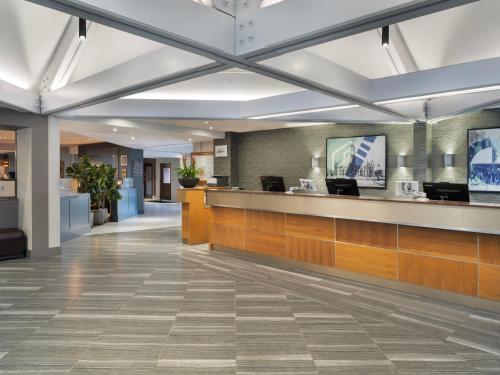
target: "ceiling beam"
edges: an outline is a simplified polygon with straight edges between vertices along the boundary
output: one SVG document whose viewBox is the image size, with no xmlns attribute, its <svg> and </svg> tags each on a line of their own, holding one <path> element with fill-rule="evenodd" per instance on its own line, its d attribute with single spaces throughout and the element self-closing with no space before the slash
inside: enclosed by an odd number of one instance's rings
<svg viewBox="0 0 500 375">
<path fill-rule="evenodd" d="M 39 104 L 40 104 L 39 95 L 31 91 L 23 89 L 19 87 L 0 79 L 0 102 L 2 106 L 26 112 L 39 113 L 40 109 Z"/>
<path fill-rule="evenodd" d="M 310 91 L 302 91 L 300 92 L 282 95 L 260 99 L 242 102 L 240 102 L 240 117 L 244 118 L 281 113 L 302 111 L 306 109 L 344 106 L 350 104 L 349 102 Z"/>
<path fill-rule="evenodd" d="M 158 118 L 181 119 L 240 119 L 240 102 L 234 101 L 212 101 L 170 100 L 127 99 L 126 99 L 121 99 L 102 103 L 93 106 L 65 111 L 58 114 L 59 117 L 70 118 L 100 117 L 123 118 Z"/>
<path fill-rule="evenodd" d="M 416 71 L 418 70 L 417 65 L 401 32 L 399 26 L 396 24 L 390 26 L 390 44 L 384 47 L 387 64 L 393 75 L 404 74 Z M 381 29 L 376 29 L 379 40 L 381 40 L 382 36 Z"/>
<path fill-rule="evenodd" d="M 280 56 L 267 60 L 260 64 L 260 73 L 322 94 L 332 96 L 342 100 L 393 116 L 399 117 L 406 120 L 415 120 L 407 115 L 375 104 L 369 99 L 372 94 L 371 80 L 333 62 L 308 51 L 299 51 L 297 52 Z"/>
<path fill-rule="evenodd" d="M 147 0 L 147 6 L 141 1 L 131 0 L 28 0 L 28 1 L 114 28 L 153 40 L 184 50 L 212 58 L 212 53 L 235 55 L 235 47 L 234 18 L 213 8 L 199 5 L 192 1 L 180 0 Z"/>
<path fill-rule="evenodd" d="M 371 81 L 373 93 L 371 99 L 374 103 L 397 100 L 402 100 L 414 98 L 423 98 L 466 90 L 481 89 L 500 86 L 500 58 L 494 58 L 490 59 L 459 64 L 394 76 L 377 79 Z"/>
<path fill-rule="evenodd" d="M 313 7 L 311 3 L 301 0 L 287 0 L 272 6 L 263 8 L 253 13 L 246 13 L 237 18 L 236 41 L 237 54 L 255 61 L 266 59 L 280 55 L 378 28 L 474 2 L 479 0 L 357 0 L 353 2 L 347 2 L 343 0 L 315 0 Z"/>
<path fill-rule="evenodd" d="M 492 106 L 500 104 L 500 90 L 496 91 L 484 92 L 465 95 L 461 95 L 449 97 L 436 98 L 428 101 L 428 120 L 436 121 L 447 117 L 454 116 L 470 112 L 477 111 L 488 108 Z"/>
<path fill-rule="evenodd" d="M 202 7 L 193 2 L 182 0 L 172 0 L 167 3 L 162 0 L 150 0 L 155 3 L 145 7 L 133 0 L 27 0 L 128 32 L 217 61 L 211 65 L 195 68 L 193 74 L 158 78 L 141 84 L 138 79 L 130 86 L 116 90 L 108 89 L 95 90 L 95 85 L 100 83 L 103 77 L 98 74 L 80 82 L 77 90 L 73 84 L 42 98 L 49 101 L 45 112 L 49 113 L 79 106 L 90 105 L 138 92 L 234 67 L 238 67 L 328 96 L 348 101 L 391 116 L 410 119 L 407 115 L 373 103 L 360 94 L 363 90 L 346 91 L 337 89 L 335 84 L 324 84 L 321 79 L 301 76 L 278 68 L 257 64 L 258 60 L 349 35 L 378 27 L 387 23 L 393 23 L 471 2 L 476 0 L 386 0 L 374 2 L 370 0 L 359 0 L 355 7 L 345 7 L 343 0 L 316 0 L 314 7 L 304 5 L 303 0 L 291 0 L 250 13 L 243 12 L 242 17 L 268 15 L 267 9 L 286 10 L 277 18 L 278 22 L 287 22 L 285 32 L 275 25 L 270 30 L 265 23 L 248 21 L 247 26 L 276 39 L 272 44 L 265 40 L 266 48 L 254 50 L 241 56 L 234 56 L 235 27 L 233 18 L 208 7 Z M 306 17 L 307 27 L 316 27 L 317 32 L 309 32 L 301 26 L 307 11 L 313 12 L 319 19 Z M 206 24 L 217 24 L 215 34 L 206 32 Z M 83 100 L 86 90 L 90 90 L 92 99 Z M 332 3 L 337 11 L 325 17 L 327 9 L 333 10 Z M 351 86 L 363 85 L 359 79 L 355 79 Z M 222 26 L 212 21 L 221 16 Z M 301 22 L 292 22 L 294 18 L 300 16 Z M 187 28 L 186 17 L 197 22 L 190 22 Z M 231 33 L 230 39 L 221 34 Z M 67 100 L 68 96 L 81 98 Z M 236 33 L 241 28 L 236 25 Z M 60 106 L 55 101 L 64 102 Z M 332 14 L 336 17 L 332 23 Z M 265 50 L 271 45 L 271 50 Z M 279 39 L 286 36 L 286 40 Z M 355 73 L 348 76 L 354 77 Z"/>
<path fill-rule="evenodd" d="M 164 47 L 91 76 L 54 91 L 42 94 L 42 113 L 47 114 L 62 111 L 71 108 L 77 108 L 96 104 L 151 89 L 213 73 L 225 69 L 223 64 L 212 62 L 206 58 L 169 47 Z"/>
<path fill-rule="evenodd" d="M 71 17 L 48 64 L 40 84 L 40 92 L 45 93 L 66 86 L 76 66 L 88 43 L 76 37 L 78 35 L 79 25 L 78 18 Z M 87 38 L 89 38 L 94 28 L 94 23 L 87 21 Z"/>
</svg>

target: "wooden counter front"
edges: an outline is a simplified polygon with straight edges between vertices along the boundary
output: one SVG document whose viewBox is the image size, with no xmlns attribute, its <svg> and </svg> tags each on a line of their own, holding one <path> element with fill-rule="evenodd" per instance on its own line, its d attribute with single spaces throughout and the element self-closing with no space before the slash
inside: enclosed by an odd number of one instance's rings
<svg viewBox="0 0 500 375">
<path fill-rule="evenodd" d="M 330 216 L 296 214 L 299 208 L 294 204 L 277 209 L 275 201 L 271 211 L 253 208 L 260 205 L 259 196 L 248 193 L 248 201 L 240 203 L 242 207 L 222 207 L 221 203 L 223 196 L 231 197 L 233 193 L 215 192 L 218 199 L 211 199 L 212 192 L 208 192 L 208 203 L 212 205 L 211 246 L 237 249 L 294 260 L 405 283 L 491 300 L 500 300 L 500 235 L 468 230 L 464 231 L 402 224 L 396 222 L 378 222 L 335 217 L 335 212 L 330 212 Z M 484 228 L 484 232 L 494 232 L 499 222 L 492 222 L 490 226 Z M 442 223 L 441 227 L 448 227 L 458 221 L 456 217 Z M 487 225 L 487 222 L 466 222 L 467 226 Z M 433 205 L 438 211 L 442 207 L 454 207 L 449 205 Z M 500 209 L 495 213 L 500 221 Z M 358 204 L 357 213 L 363 216 Z M 324 200 L 336 200 L 325 196 Z M 236 204 L 230 198 L 227 203 Z M 386 217 L 391 212 L 383 212 Z M 342 198 L 343 203 L 350 201 Z M 326 207 L 332 202 L 325 202 Z M 492 211 L 487 216 L 491 219 Z M 294 197 L 287 196 L 288 201 Z"/>
<path fill-rule="evenodd" d="M 177 189 L 177 201 L 182 203 L 182 240 L 190 245 L 206 243 L 210 241 L 210 208 L 206 206 L 205 201 L 206 190 L 202 188 L 194 188 L 190 189 Z"/>
</svg>

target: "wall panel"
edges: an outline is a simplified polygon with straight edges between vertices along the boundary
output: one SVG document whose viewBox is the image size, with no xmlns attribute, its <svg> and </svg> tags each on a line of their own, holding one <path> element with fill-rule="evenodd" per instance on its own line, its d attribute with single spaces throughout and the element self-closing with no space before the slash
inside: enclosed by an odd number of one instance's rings
<svg viewBox="0 0 500 375">
<path fill-rule="evenodd" d="M 366 246 L 337 242 L 335 250 L 335 267 L 337 268 L 369 275 L 395 280 L 397 279 L 398 270 L 397 251 Z"/>
<path fill-rule="evenodd" d="M 438 289 L 465 294 L 473 296 L 477 295 L 477 266 L 476 264 L 427 256 L 400 252 L 399 255 L 399 280 L 405 282 Z"/>
<path fill-rule="evenodd" d="M 477 234 L 475 233 L 454 231 L 438 229 L 406 226 L 399 226 L 399 249 L 403 251 L 407 251 L 429 255 L 454 259 L 472 262 L 477 262 Z"/>
</svg>

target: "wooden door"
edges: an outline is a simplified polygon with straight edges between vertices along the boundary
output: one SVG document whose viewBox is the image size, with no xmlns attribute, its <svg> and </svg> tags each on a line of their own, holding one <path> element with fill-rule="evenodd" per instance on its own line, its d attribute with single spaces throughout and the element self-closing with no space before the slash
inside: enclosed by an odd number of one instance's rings
<svg viewBox="0 0 500 375">
<path fill-rule="evenodd" d="M 160 166 L 160 199 L 163 200 L 171 200 L 171 163 L 161 163 Z"/>
<path fill-rule="evenodd" d="M 152 198 L 155 194 L 155 159 L 144 159 L 144 169 L 143 173 L 144 185 L 144 190 L 145 198 Z"/>
</svg>

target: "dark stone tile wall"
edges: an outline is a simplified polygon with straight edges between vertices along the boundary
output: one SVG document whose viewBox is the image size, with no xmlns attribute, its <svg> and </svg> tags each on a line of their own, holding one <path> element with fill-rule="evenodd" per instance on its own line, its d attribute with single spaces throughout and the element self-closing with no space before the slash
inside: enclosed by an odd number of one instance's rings
<svg viewBox="0 0 500 375">
<path fill-rule="evenodd" d="M 413 179 L 413 125 L 403 124 L 328 124 L 315 126 L 291 128 L 275 130 L 240 133 L 239 138 L 239 178 L 240 186 L 249 190 L 261 190 L 259 175 L 276 175 L 284 177 L 286 187 L 299 186 L 299 178 L 311 178 L 315 180 L 320 191 L 327 192 L 324 180 L 326 169 L 326 138 L 383 134 L 387 134 L 388 150 L 388 180 L 387 189 L 361 189 L 360 193 L 364 195 L 377 196 L 391 196 L 395 194 L 395 181 L 402 179 Z M 409 155 L 407 159 L 408 168 L 396 168 L 396 159 L 399 154 Z M 320 157 L 320 168 L 315 169 L 311 168 L 311 160 L 313 156 Z"/>
</svg>

